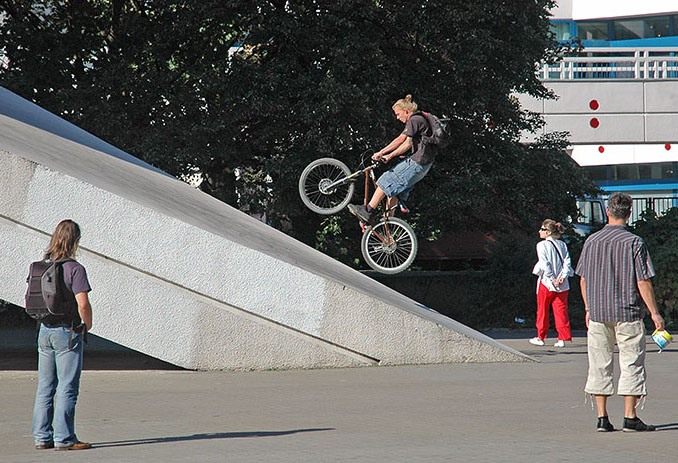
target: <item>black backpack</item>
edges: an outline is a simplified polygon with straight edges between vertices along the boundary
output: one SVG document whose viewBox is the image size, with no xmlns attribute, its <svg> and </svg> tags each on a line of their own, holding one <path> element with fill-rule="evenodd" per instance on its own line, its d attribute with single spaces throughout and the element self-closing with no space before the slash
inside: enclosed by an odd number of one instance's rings
<svg viewBox="0 0 678 463">
<path fill-rule="evenodd" d="M 33 262 L 29 267 L 28 285 L 25 297 L 25 310 L 30 317 L 40 322 L 49 324 L 60 323 L 73 323 L 78 315 L 77 304 L 74 294 L 65 286 L 63 275 L 63 263 L 73 259 L 66 259 L 56 261 L 45 260 Z"/>
<path fill-rule="evenodd" d="M 438 146 L 439 148 L 443 148 L 449 145 L 451 136 L 449 128 L 440 118 L 432 114 L 421 111 L 414 114 L 419 114 L 423 116 L 431 128 L 432 134 L 431 136 L 423 136 L 421 141 L 425 144 L 432 144 Z"/>
</svg>

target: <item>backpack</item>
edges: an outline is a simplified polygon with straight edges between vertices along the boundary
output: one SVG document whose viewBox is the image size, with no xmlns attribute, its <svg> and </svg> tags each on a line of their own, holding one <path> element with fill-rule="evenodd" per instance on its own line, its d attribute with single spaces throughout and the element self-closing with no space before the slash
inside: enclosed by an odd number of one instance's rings
<svg viewBox="0 0 678 463">
<path fill-rule="evenodd" d="M 28 315 L 39 322 L 50 324 L 57 323 L 73 323 L 77 316 L 77 303 L 73 294 L 64 284 L 63 273 L 63 264 L 73 259 L 67 259 L 54 261 L 46 260 L 32 262 L 29 268 L 28 285 L 25 297 L 25 310 Z"/>
<path fill-rule="evenodd" d="M 451 134 L 448 126 L 435 115 L 421 111 L 414 113 L 422 115 L 429 125 L 432 131 L 432 136 L 423 136 L 421 141 L 425 144 L 432 144 L 438 146 L 439 148 L 443 148 L 449 145 Z"/>
</svg>

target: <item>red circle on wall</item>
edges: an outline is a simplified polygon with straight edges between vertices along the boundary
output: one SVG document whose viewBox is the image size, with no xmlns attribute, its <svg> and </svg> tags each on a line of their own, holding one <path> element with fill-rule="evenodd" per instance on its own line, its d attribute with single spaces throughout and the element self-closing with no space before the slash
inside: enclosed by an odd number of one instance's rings
<svg viewBox="0 0 678 463">
<path fill-rule="evenodd" d="M 592 118 L 590 121 L 590 126 L 595 129 L 596 128 L 598 128 L 600 124 L 599 120 L 596 118 Z"/>
<path fill-rule="evenodd" d="M 665 144 L 665 148 L 667 151 L 671 149 L 671 144 Z"/>
<path fill-rule="evenodd" d="M 599 108 L 599 104 L 598 101 L 594 99 L 595 100 L 591 100 L 589 104 L 590 109 L 595 110 L 596 110 Z"/>
<path fill-rule="evenodd" d="M 601 154 L 602 153 L 605 151 L 605 148 L 602 146 L 599 146 L 598 150 Z"/>
</svg>

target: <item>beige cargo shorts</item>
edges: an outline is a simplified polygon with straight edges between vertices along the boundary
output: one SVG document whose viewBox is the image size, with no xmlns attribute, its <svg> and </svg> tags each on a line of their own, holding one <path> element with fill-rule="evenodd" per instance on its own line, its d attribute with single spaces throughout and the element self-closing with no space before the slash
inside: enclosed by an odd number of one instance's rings
<svg viewBox="0 0 678 463">
<path fill-rule="evenodd" d="M 589 322 L 587 339 L 589 367 L 587 380 L 585 388 L 586 393 L 597 395 L 611 395 L 615 394 L 614 377 L 614 346 L 616 341 L 619 351 L 619 363 L 620 373 L 617 390 L 618 395 L 646 396 L 646 387 L 645 355 L 646 349 L 646 331 L 642 320 L 631 322 Z"/>
</svg>

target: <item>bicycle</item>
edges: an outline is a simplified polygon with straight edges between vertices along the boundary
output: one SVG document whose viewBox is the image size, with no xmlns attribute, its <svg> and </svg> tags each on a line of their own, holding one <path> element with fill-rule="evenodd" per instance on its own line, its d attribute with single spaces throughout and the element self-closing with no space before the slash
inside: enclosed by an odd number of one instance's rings
<svg viewBox="0 0 678 463">
<path fill-rule="evenodd" d="M 375 162 L 369 165 L 365 165 L 366 152 L 361 156 L 360 169 L 353 172 L 342 162 L 333 158 L 322 158 L 312 162 L 304 169 L 299 180 L 299 193 L 304 204 L 312 211 L 324 215 L 334 214 L 345 208 L 353 197 L 356 182 L 360 176 L 364 174 L 364 206 L 369 201 L 370 181 L 376 186 L 374 169 L 383 163 Z M 415 259 L 418 246 L 416 236 L 412 227 L 403 220 L 393 216 L 393 211 L 398 208 L 404 213 L 408 210 L 400 200 L 396 205 L 388 209 L 384 206 L 381 220 L 373 225 L 360 221 L 363 234 L 361 241 L 361 252 L 368 265 L 376 271 L 387 274 L 395 274 L 406 270 Z"/>
</svg>

